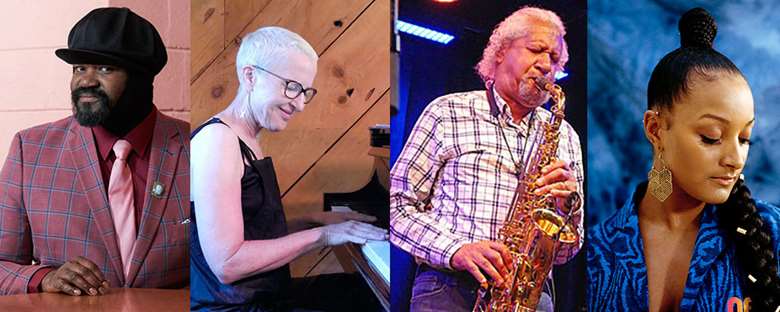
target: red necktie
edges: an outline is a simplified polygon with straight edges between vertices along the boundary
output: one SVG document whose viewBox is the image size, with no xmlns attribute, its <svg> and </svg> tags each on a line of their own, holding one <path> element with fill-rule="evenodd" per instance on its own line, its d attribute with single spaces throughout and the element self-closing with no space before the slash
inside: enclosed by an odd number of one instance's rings
<svg viewBox="0 0 780 312">
<path fill-rule="evenodd" d="M 119 247 L 123 264 L 125 277 L 127 278 L 129 271 L 131 260 L 131 254 L 136 238 L 136 233 L 132 176 L 127 160 L 131 147 L 128 141 L 120 139 L 116 141 L 113 148 L 116 158 L 113 164 L 109 180 L 108 195 L 112 215 L 117 235 L 117 240 Z"/>
</svg>

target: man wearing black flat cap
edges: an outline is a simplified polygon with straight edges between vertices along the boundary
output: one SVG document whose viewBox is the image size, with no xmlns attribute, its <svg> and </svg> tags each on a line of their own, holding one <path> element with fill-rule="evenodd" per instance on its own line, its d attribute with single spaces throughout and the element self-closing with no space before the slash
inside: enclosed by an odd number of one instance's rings
<svg viewBox="0 0 780 312">
<path fill-rule="evenodd" d="M 0 175 L 0 294 L 39 292 L 60 292 L 72 295 L 101 295 L 111 287 L 137 287 L 170 288 L 187 286 L 189 279 L 188 225 L 189 221 L 189 124 L 160 113 L 153 103 L 153 80 L 168 62 L 165 46 L 153 25 L 127 8 L 100 8 L 90 12 L 73 27 L 68 38 L 68 48 L 56 50 L 55 55 L 72 65 L 71 96 L 73 116 L 20 131 L 15 136 Z"/>
</svg>

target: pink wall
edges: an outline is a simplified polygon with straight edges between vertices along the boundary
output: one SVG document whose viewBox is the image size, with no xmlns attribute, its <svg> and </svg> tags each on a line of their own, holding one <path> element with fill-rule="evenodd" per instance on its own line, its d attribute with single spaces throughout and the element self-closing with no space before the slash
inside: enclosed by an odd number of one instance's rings
<svg viewBox="0 0 780 312">
<path fill-rule="evenodd" d="M 190 13 L 189 0 L 139 0 L 129 1 L 95 0 L 39 1 L 5 0 L 0 15 L 0 115 L 0 162 L 4 161 L 13 135 L 24 128 L 59 119 L 71 114 L 69 83 L 71 71 L 70 66 L 54 55 L 54 50 L 67 46 L 67 37 L 70 30 L 77 21 L 92 9 L 107 6 L 126 6 L 153 23 L 161 35 L 168 49 L 168 63 L 165 68 L 155 79 L 155 105 L 164 113 L 186 121 L 190 119 L 189 66 L 190 52 Z"/>
<path fill-rule="evenodd" d="M 117 7 L 127 7 L 151 22 L 159 32 L 167 48 L 168 56 L 168 62 L 165 68 L 155 79 L 155 103 L 158 108 L 165 113 L 188 122 L 190 118 L 190 91 L 189 87 L 190 67 L 190 1 L 186 0 L 109 0 L 107 5 Z"/>
</svg>

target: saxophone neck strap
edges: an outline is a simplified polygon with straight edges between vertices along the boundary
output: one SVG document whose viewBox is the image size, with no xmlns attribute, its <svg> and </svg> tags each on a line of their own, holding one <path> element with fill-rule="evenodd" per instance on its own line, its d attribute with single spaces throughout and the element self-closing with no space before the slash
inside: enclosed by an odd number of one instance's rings
<svg viewBox="0 0 780 312">
<path fill-rule="evenodd" d="M 494 90 L 494 80 L 490 80 L 486 82 L 486 88 L 487 98 L 490 108 L 490 112 L 493 117 L 498 118 L 500 114 L 499 107 L 498 109 L 498 104 L 496 103 Z"/>
</svg>

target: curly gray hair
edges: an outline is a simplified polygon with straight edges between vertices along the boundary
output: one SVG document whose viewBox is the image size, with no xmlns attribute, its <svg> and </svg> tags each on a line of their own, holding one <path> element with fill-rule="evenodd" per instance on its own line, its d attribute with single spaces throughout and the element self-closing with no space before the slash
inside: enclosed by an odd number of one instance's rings
<svg viewBox="0 0 780 312">
<path fill-rule="evenodd" d="M 482 58 L 475 68 L 483 81 L 491 80 L 494 78 L 496 66 L 496 57 L 498 52 L 506 48 L 515 40 L 522 37 L 528 33 L 530 25 L 529 20 L 536 20 L 551 24 L 562 37 L 567 33 L 561 20 L 558 15 L 551 11 L 534 7 L 523 7 L 502 21 L 493 31 L 489 39 L 488 45 L 483 52 Z M 558 63 L 553 65 L 555 68 L 562 69 L 567 62 L 569 57 L 567 43 L 563 40 L 562 51 Z"/>
</svg>

